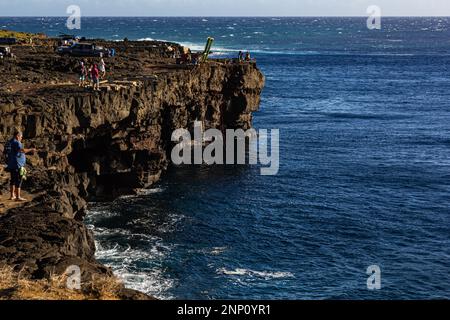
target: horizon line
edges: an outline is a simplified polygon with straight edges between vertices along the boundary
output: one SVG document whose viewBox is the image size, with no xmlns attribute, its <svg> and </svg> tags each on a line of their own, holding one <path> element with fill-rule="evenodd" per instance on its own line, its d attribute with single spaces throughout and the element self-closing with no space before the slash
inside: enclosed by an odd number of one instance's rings
<svg viewBox="0 0 450 320">
<path fill-rule="evenodd" d="M 249 16 L 245 15 L 239 16 L 231 16 L 225 15 L 221 16 L 195 15 L 157 15 L 153 16 L 135 15 L 126 15 L 122 16 L 118 15 L 83 15 L 80 17 L 95 18 L 366 18 L 369 16 L 363 15 L 341 15 L 343 16 L 335 15 L 306 15 L 302 16 L 290 15 L 261 15 Z M 0 18 L 68 18 L 68 15 L 7 15 L 0 15 Z M 449 18 L 450 15 L 383 15 L 380 17 L 383 18 Z"/>
</svg>

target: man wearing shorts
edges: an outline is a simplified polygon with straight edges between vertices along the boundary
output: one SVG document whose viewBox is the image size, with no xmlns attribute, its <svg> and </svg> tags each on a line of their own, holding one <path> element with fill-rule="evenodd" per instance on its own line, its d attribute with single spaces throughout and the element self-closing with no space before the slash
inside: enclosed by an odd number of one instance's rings
<svg viewBox="0 0 450 320">
<path fill-rule="evenodd" d="M 91 74 L 93 85 L 93 90 L 96 91 L 100 91 L 99 86 L 99 72 L 97 64 L 92 65 Z"/>
<path fill-rule="evenodd" d="M 21 201 L 25 201 L 27 200 L 21 197 L 21 187 L 22 183 L 21 168 L 24 168 L 26 161 L 26 154 L 31 153 L 36 151 L 36 149 L 24 149 L 21 141 L 23 136 L 21 132 L 17 131 L 14 133 L 14 137 L 11 141 L 11 151 L 8 157 L 8 165 L 7 169 L 10 173 L 11 177 L 10 184 L 10 189 L 11 195 L 10 200 Z"/>
</svg>

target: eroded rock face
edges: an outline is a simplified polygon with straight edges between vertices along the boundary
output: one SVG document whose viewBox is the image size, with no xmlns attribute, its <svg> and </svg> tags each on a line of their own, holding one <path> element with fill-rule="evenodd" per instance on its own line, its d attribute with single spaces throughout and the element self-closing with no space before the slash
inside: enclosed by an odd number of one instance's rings
<svg viewBox="0 0 450 320">
<path fill-rule="evenodd" d="M 10 138 L 12 127 L 24 128 L 25 146 L 33 146 L 39 149 L 38 155 L 29 158 L 31 176 L 29 188 L 36 191 L 45 190 L 51 193 L 56 200 L 51 208 L 68 217 L 74 217 L 84 208 L 83 199 L 90 197 L 112 197 L 138 189 L 147 187 L 158 180 L 162 172 L 168 165 L 168 152 L 171 146 L 171 134 L 176 129 L 183 128 L 192 129 L 195 120 L 204 121 L 206 128 L 251 128 L 252 112 L 257 110 L 263 77 L 254 65 L 207 64 L 193 71 L 185 71 L 161 75 L 155 79 L 139 81 L 132 85 L 115 90 L 105 86 L 101 93 L 89 93 L 75 87 L 47 87 L 37 90 L 34 97 L 22 94 L 0 96 L 2 105 L 0 127 L 0 142 Z"/>
<path fill-rule="evenodd" d="M 117 72 L 98 94 L 74 85 L 52 84 L 53 79 L 60 80 L 65 75 L 61 72 L 72 72 L 78 60 L 44 55 L 30 58 L 20 56 L 16 64 L 9 63 L 0 68 L 0 72 L 9 72 L 11 76 L 22 74 L 23 79 L 15 83 L 7 82 L 0 90 L 0 142 L 9 139 L 15 127 L 24 130 L 25 147 L 36 147 L 39 151 L 35 156 L 28 156 L 29 179 L 24 186 L 26 190 L 39 195 L 28 208 L 11 210 L 6 216 L 0 217 L 0 261 L 22 268 L 32 277 L 44 277 L 55 271 L 60 272 L 70 264 L 82 264 L 86 274 L 111 272 L 95 262 L 93 236 L 81 222 L 88 199 L 112 198 L 141 188 L 145 188 L 156 182 L 169 164 L 172 131 L 180 128 L 193 129 L 194 121 L 202 121 L 206 129 L 251 128 L 252 113 L 258 109 L 265 79 L 254 63 L 242 64 L 221 61 L 212 61 L 195 68 L 175 65 L 161 46 L 149 56 L 160 57 L 159 65 L 146 65 L 142 53 L 132 46 L 124 48 L 113 63 Z M 48 71 L 49 78 L 44 83 L 32 81 L 49 60 L 57 64 L 57 70 Z M 124 81 L 127 71 L 133 70 Z"/>
<path fill-rule="evenodd" d="M 89 278 L 91 274 L 98 274 L 113 275 L 110 270 L 94 261 L 95 247 L 92 234 L 83 223 L 67 218 L 62 217 L 59 213 L 36 207 L 11 209 L 6 216 L 0 218 L 0 254 L 3 263 L 13 267 L 24 276 L 28 276 L 32 278 L 45 278 L 55 274 L 63 274 L 69 266 L 76 265 L 81 268 L 83 280 Z"/>
</svg>

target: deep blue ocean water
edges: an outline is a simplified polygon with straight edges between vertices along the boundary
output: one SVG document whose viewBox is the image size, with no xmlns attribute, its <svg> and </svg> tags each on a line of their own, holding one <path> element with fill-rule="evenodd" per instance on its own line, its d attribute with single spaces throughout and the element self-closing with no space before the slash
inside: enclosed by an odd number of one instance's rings
<svg viewBox="0 0 450 320">
<path fill-rule="evenodd" d="M 235 56 L 240 49 L 250 50 L 267 78 L 260 111 L 255 114 L 254 126 L 259 129 L 280 129 L 280 173 L 276 176 L 261 176 L 257 166 L 172 168 L 156 187 L 137 197 L 124 197 L 111 204 L 93 204 L 88 219 L 96 234 L 99 259 L 112 267 L 131 286 L 162 298 L 193 299 L 417 299 L 450 298 L 450 39 L 449 18 L 383 18 L 381 30 L 367 30 L 365 18 L 84 18 L 78 35 L 122 39 L 159 39 L 179 42 L 201 49 L 207 36 L 214 36 L 216 56 Z M 63 18 L 0 18 L 0 28 L 56 34 L 66 31 Z M 368 291 L 366 270 L 369 265 L 380 265 L 382 272 L 382 290 Z"/>
</svg>

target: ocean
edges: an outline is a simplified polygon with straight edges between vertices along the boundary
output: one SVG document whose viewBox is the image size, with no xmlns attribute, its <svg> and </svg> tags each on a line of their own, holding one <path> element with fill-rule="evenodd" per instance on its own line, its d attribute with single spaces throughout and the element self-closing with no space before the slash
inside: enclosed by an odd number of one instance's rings
<svg viewBox="0 0 450 320">
<path fill-rule="evenodd" d="M 255 129 L 280 129 L 280 170 L 277 176 L 261 176 L 258 166 L 172 167 L 155 187 L 138 196 L 123 197 L 111 203 L 92 204 L 86 221 L 95 232 L 98 259 L 112 268 L 131 287 L 165 299 L 450 299 L 450 18 L 383 18 L 381 30 L 367 30 L 366 18 L 169 18 L 84 18 L 77 35 L 113 39 L 155 39 L 179 42 L 200 50 L 210 35 L 216 39 L 213 57 L 236 57 L 239 50 L 249 50 L 266 76 L 267 83 L 262 96 L 261 110 L 254 115 Z M 56 35 L 60 32 L 74 33 L 64 28 L 65 18 L 2 18 L 0 28 Z M 372 264 L 381 268 L 381 290 L 368 290 L 366 270 Z"/>
</svg>

